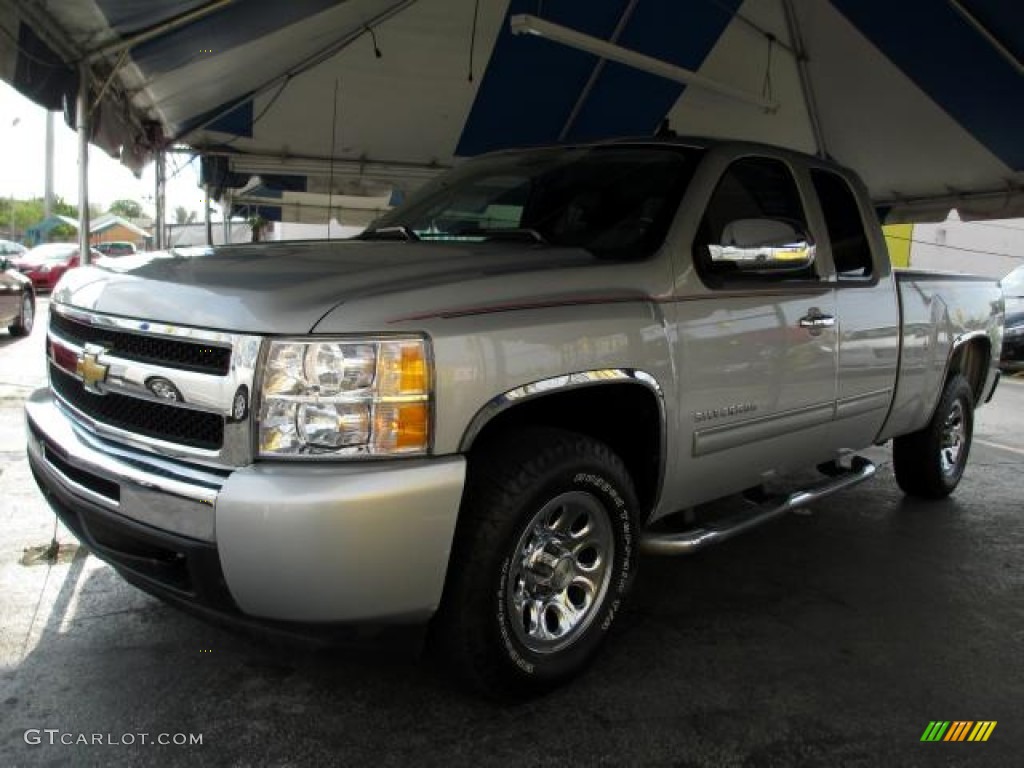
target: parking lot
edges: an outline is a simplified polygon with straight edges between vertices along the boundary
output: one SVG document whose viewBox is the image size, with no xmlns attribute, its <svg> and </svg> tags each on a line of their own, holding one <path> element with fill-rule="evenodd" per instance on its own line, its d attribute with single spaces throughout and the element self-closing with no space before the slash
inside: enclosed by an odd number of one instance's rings
<svg viewBox="0 0 1024 768">
<path fill-rule="evenodd" d="M 37 556 L 53 537 L 54 518 L 30 478 L 22 444 L 21 401 L 43 378 L 44 311 L 28 339 L 0 337 L 0 616 L 0 764 L 191 765 L 407 764 L 768 766 L 811 765 L 1020 765 L 1024 741 L 1024 512 L 1020 482 L 1024 450 L 1024 379 L 1004 380 L 993 403 L 979 412 L 973 456 L 963 483 L 951 500 L 929 504 L 906 500 L 895 487 L 887 448 L 872 451 L 881 468 L 876 479 L 692 559 L 645 559 L 629 613 L 595 666 L 580 680 L 540 700 L 502 707 L 465 694 L 406 649 L 367 642 L 331 647 L 240 634 L 200 622 L 136 590 L 58 530 L 61 552 L 56 563 Z M 986 743 L 921 743 L 921 735 L 932 720 L 997 721 Z"/>
</svg>

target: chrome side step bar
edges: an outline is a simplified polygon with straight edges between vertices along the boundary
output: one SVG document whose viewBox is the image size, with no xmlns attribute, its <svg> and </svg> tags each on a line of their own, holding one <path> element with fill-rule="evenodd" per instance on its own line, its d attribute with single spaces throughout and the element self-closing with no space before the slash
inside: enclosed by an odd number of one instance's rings
<svg viewBox="0 0 1024 768">
<path fill-rule="evenodd" d="M 786 514 L 797 508 L 813 503 L 834 493 L 869 479 L 876 473 L 876 466 L 870 461 L 861 457 L 854 457 L 848 470 L 835 477 L 831 477 L 807 489 L 792 493 L 777 506 L 759 505 L 747 512 L 743 512 L 707 525 L 679 532 L 645 532 L 641 538 L 641 551 L 647 554 L 660 555 L 686 555 L 695 553 L 709 546 L 719 543 Z"/>
</svg>

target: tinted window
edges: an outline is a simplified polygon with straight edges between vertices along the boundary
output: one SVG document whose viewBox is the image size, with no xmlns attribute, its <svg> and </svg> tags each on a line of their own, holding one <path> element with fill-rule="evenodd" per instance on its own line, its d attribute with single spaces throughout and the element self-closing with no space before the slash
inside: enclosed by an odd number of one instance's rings
<svg viewBox="0 0 1024 768">
<path fill-rule="evenodd" d="M 856 198 L 846 181 L 837 174 L 813 168 L 810 175 L 821 205 L 829 237 L 833 259 L 839 279 L 869 278 L 873 272 L 871 252 Z"/>
<path fill-rule="evenodd" d="M 698 270 L 708 284 L 715 287 L 731 280 L 777 282 L 781 280 L 814 279 L 814 247 L 808 234 L 809 228 L 797 185 L 788 167 L 780 161 L 766 158 L 746 158 L 733 163 L 722 176 L 702 218 L 694 244 L 694 260 Z"/>
</svg>

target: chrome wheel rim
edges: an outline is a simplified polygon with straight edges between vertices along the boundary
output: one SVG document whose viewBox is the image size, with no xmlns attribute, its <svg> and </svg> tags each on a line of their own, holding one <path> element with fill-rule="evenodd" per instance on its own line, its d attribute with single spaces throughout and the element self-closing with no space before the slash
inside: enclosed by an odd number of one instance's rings
<svg viewBox="0 0 1024 768">
<path fill-rule="evenodd" d="M 34 321 L 34 306 L 30 297 L 26 295 L 23 297 L 22 320 L 22 326 L 26 332 L 31 332 Z"/>
<path fill-rule="evenodd" d="M 585 632 L 602 605 L 610 583 L 615 543 L 609 515 L 601 502 L 589 493 L 575 491 L 559 495 L 544 505 L 527 524 L 514 549 L 504 598 L 513 633 L 525 647 L 536 653 L 552 653 L 568 647 Z"/>
<path fill-rule="evenodd" d="M 953 405 L 943 425 L 940 452 L 940 460 L 943 474 L 947 476 L 954 475 L 958 470 L 959 464 L 966 440 L 966 432 L 965 413 L 961 403 L 958 399 Z"/>
</svg>

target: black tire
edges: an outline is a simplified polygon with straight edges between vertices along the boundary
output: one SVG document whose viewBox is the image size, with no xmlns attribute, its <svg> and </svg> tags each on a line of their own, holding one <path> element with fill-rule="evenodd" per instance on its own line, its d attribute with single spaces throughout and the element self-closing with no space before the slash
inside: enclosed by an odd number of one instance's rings
<svg viewBox="0 0 1024 768">
<path fill-rule="evenodd" d="M 952 493 L 961 480 L 968 458 L 972 441 L 974 401 L 972 388 L 965 377 L 959 374 L 951 377 L 947 382 L 931 420 L 922 430 L 895 439 L 893 449 L 895 477 L 900 488 L 908 495 L 931 499 L 941 499 Z"/>
<path fill-rule="evenodd" d="M 12 336 L 26 336 L 30 334 L 34 325 L 35 311 L 35 304 L 34 297 L 31 293 L 26 291 L 23 295 L 21 301 L 21 309 L 17 320 L 9 327 L 9 331 Z"/>
<path fill-rule="evenodd" d="M 442 606 L 432 625 L 435 644 L 461 679 L 488 696 L 509 699 L 543 692 L 577 675 L 593 658 L 619 612 L 633 581 L 637 565 L 636 519 L 638 504 L 632 482 L 622 461 L 603 443 L 582 435 L 555 429 L 532 428 L 519 431 L 472 455 Z"/>
</svg>

